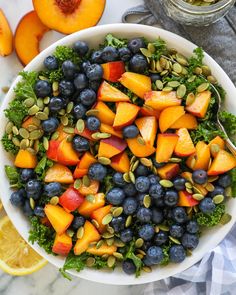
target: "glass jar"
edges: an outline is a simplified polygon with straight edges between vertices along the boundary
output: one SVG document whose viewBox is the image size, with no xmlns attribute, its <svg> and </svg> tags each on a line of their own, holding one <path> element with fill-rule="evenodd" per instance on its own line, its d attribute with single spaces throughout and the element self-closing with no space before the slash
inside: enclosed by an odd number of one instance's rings
<svg viewBox="0 0 236 295">
<path fill-rule="evenodd" d="M 232 8 L 236 1 L 236 0 L 221 0 L 214 4 L 207 6 L 200 6 L 192 5 L 182 0 L 161 0 L 167 15 L 177 22 L 187 25 L 200 26 L 205 26 L 215 22 L 222 17 Z"/>
</svg>

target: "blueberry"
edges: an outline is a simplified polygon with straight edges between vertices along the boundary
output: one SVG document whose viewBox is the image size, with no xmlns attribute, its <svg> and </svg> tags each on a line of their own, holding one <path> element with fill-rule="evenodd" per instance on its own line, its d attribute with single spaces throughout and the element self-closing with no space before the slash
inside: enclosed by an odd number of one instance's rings
<svg viewBox="0 0 236 295">
<path fill-rule="evenodd" d="M 85 74 L 81 73 L 80 73 L 75 77 L 74 81 L 74 85 L 77 91 L 78 90 L 80 91 L 84 89 L 88 86 L 88 80 Z"/>
<path fill-rule="evenodd" d="M 99 163 L 95 163 L 91 165 L 90 166 L 88 170 L 88 175 L 90 178 L 90 179 L 94 180 L 101 181 L 106 177 L 107 173 L 107 168 L 101 164 Z"/>
<path fill-rule="evenodd" d="M 219 185 L 219 186 L 223 186 L 221 187 L 226 188 L 230 186 L 231 184 L 231 179 L 230 175 L 226 174 L 219 176 L 219 178 L 217 182 Z"/>
<path fill-rule="evenodd" d="M 186 229 L 189 233 L 194 234 L 196 234 L 199 230 L 199 226 L 197 222 L 198 221 L 192 220 L 190 220 L 186 225 Z"/>
<path fill-rule="evenodd" d="M 224 195 L 225 191 L 225 189 L 223 187 L 216 185 L 213 191 L 209 193 L 209 196 L 212 198 L 217 195 Z"/>
<path fill-rule="evenodd" d="M 47 81 L 42 80 L 38 80 L 35 85 L 34 90 L 36 94 L 36 96 L 40 98 L 44 98 L 48 96 L 50 96 L 51 92 L 51 86 L 49 82 Z"/>
<path fill-rule="evenodd" d="M 199 240 L 197 236 L 193 234 L 185 233 L 182 237 L 181 241 L 184 248 L 192 250 L 196 248 L 199 242 Z"/>
<path fill-rule="evenodd" d="M 216 207 L 216 206 L 211 198 L 207 197 L 205 198 L 204 199 L 200 201 L 199 206 L 200 211 L 206 214 L 210 214 L 213 213 Z"/>
<path fill-rule="evenodd" d="M 81 136 L 77 135 L 75 136 L 74 137 L 72 143 L 73 148 L 78 152 L 83 152 L 89 150 L 89 148 L 90 148 L 88 139 L 85 138 Z"/>
<path fill-rule="evenodd" d="M 156 264 L 160 264 L 162 261 L 164 257 L 163 251 L 162 251 L 161 247 L 156 246 L 152 246 L 147 250 L 146 257 L 146 258 L 149 262 L 152 265 Z"/>
<path fill-rule="evenodd" d="M 102 69 L 101 65 L 97 64 L 92 64 L 87 68 L 86 73 L 87 76 L 90 81 L 94 81 L 101 80 L 103 77 L 103 67 Z"/>
<path fill-rule="evenodd" d="M 144 197 L 147 195 L 144 193 L 139 193 L 137 196 L 138 203 L 142 206 L 144 205 Z"/>
<path fill-rule="evenodd" d="M 150 182 L 150 186 L 151 185 L 157 184 L 160 180 L 159 176 L 152 174 L 151 173 L 148 177 Z"/>
<path fill-rule="evenodd" d="M 174 263 L 180 263 L 185 260 L 186 256 L 186 254 L 184 249 L 182 245 L 174 245 L 170 247 L 169 253 L 170 261 Z"/>
<path fill-rule="evenodd" d="M 137 209 L 138 205 L 137 201 L 136 199 L 132 197 L 127 197 L 129 198 L 125 198 L 125 199 L 122 206 L 123 206 L 123 208 L 124 214 L 129 215 L 131 215 L 135 213 Z"/>
<path fill-rule="evenodd" d="M 44 66 L 49 70 L 54 70 L 58 69 L 58 61 L 56 57 L 52 56 L 49 56 L 45 58 L 44 62 Z"/>
<path fill-rule="evenodd" d="M 59 122 L 57 118 L 52 117 L 48 118 L 49 119 L 43 121 L 42 124 L 42 128 L 45 132 L 50 133 L 51 133 L 55 132 L 59 125 Z"/>
<path fill-rule="evenodd" d="M 114 184 L 118 186 L 119 187 L 123 187 L 127 184 L 126 183 L 123 178 L 123 174 L 119 172 L 116 172 L 113 176 L 113 180 Z"/>
<path fill-rule="evenodd" d="M 25 183 L 29 181 L 31 179 L 35 178 L 35 173 L 33 169 L 25 168 L 21 170 L 20 173 L 20 178 L 23 183 Z"/>
<path fill-rule="evenodd" d="M 58 112 L 62 109 L 64 108 L 65 104 L 65 100 L 63 98 L 59 97 L 53 97 L 50 99 L 49 106 L 50 111 L 54 112 Z"/>
<path fill-rule="evenodd" d="M 86 72 L 86 71 L 91 64 L 88 60 L 87 60 L 83 62 L 81 66 L 82 71 L 85 72 Z"/>
<path fill-rule="evenodd" d="M 129 183 L 125 185 L 123 189 L 126 196 L 128 197 L 132 197 L 136 195 L 137 193 L 137 191 L 134 184 L 133 183 Z"/>
<path fill-rule="evenodd" d="M 123 48 L 119 48 L 118 51 L 120 58 L 123 62 L 125 62 L 129 61 L 132 55 L 131 51 L 126 47 L 121 47 Z"/>
<path fill-rule="evenodd" d="M 158 80 L 161 80 L 161 76 L 159 74 L 155 73 L 150 75 L 151 81 L 153 83 L 154 83 Z"/>
<path fill-rule="evenodd" d="M 48 184 L 45 184 L 44 187 L 44 192 L 46 196 L 51 197 L 56 196 L 60 196 L 62 192 L 62 187 L 60 183 L 58 182 L 52 182 Z"/>
<path fill-rule="evenodd" d="M 138 128 L 134 125 L 130 125 L 128 126 L 123 128 L 123 130 L 122 130 L 124 138 L 135 138 L 139 133 L 139 132 Z"/>
<path fill-rule="evenodd" d="M 185 209 L 182 207 L 177 207 L 172 209 L 171 214 L 173 221 L 177 223 L 182 224 L 186 222 L 188 217 L 187 216 Z"/>
<path fill-rule="evenodd" d="M 185 178 L 178 176 L 180 177 L 176 177 L 173 181 L 174 188 L 178 191 L 180 191 L 185 190 L 185 186 L 186 180 Z"/>
<path fill-rule="evenodd" d="M 96 92 L 97 92 L 102 82 L 101 80 L 96 80 L 98 81 L 89 81 L 89 88 L 95 91 Z"/>
<path fill-rule="evenodd" d="M 70 79 L 69 80 L 74 78 L 76 72 L 76 68 L 75 64 L 71 61 L 69 60 L 67 60 L 62 63 L 62 70 L 64 75 L 66 79 Z"/>
<path fill-rule="evenodd" d="M 155 224 L 159 224 L 163 222 L 164 218 L 162 211 L 159 210 L 155 208 L 153 208 L 152 211 L 152 222 Z"/>
<path fill-rule="evenodd" d="M 82 57 L 88 53 L 89 49 L 89 47 L 87 43 L 83 41 L 76 41 L 73 46 L 73 48 L 78 55 Z"/>
<path fill-rule="evenodd" d="M 45 216 L 44 208 L 40 206 L 36 206 L 34 210 L 34 215 L 35 215 L 39 217 L 44 218 Z"/>
<path fill-rule="evenodd" d="M 117 188 L 115 187 L 110 190 L 109 191 L 106 196 L 107 201 L 111 204 L 114 205 L 121 205 L 123 202 L 125 198 L 125 194 L 123 190 L 121 188 Z"/>
<path fill-rule="evenodd" d="M 164 199 L 163 197 L 158 197 L 160 198 L 154 198 L 156 199 L 152 198 L 154 199 L 154 203 L 156 207 L 160 208 L 165 206 Z"/>
<path fill-rule="evenodd" d="M 149 172 L 149 169 L 145 166 L 143 164 L 139 164 L 137 168 L 135 170 L 135 175 L 136 177 L 141 176 L 148 176 Z"/>
<path fill-rule="evenodd" d="M 152 225 L 148 224 L 143 224 L 145 225 L 142 225 L 139 229 L 138 233 L 139 237 L 143 239 L 144 241 L 148 241 L 152 239 L 155 233 L 154 227 Z"/>
<path fill-rule="evenodd" d="M 75 216 L 73 220 L 72 225 L 73 230 L 75 230 L 75 231 L 79 229 L 80 227 L 84 225 L 85 221 L 85 218 L 84 217 L 80 215 L 81 216 Z"/>
<path fill-rule="evenodd" d="M 34 213 L 34 212 L 31 207 L 30 204 L 29 200 L 26 200 L 24 204 L 22 210 L 23 208 L 23 213 L 28 217 L 33 215 Z"/>
<path fill-rule="evenodd" d="M 141 48 L 145 48 L 146 47 L 143 38 L 137 38 L 129 40 L 128 44 L 128 48 L 132 51 L 132 53 L 136 54 L 134 53 L 139 53 Z"/>
<path fill-rule="evenodd" d="M 10 201 L 12 205 L 18 207 L 22 207 L 24 205 L 25 201 L 25 199 L 26 193 L 24 189 L 19 189 L 19 190 L 12 193 L 10 197 Z"/>
<path fill-rule="evenodd" d="M 150 185 L 150 181 L 148 177 L 144 176 L 140 176 L 136 179 L 135 183 L 135 187 L 138 192 L 144 193 L 148 192 Z"/>
<path fill-rule="evenodd" d="M 100 121 L 97 117 L 93 116 L 89 116 L 88 118 L 87 116 L 86 123 L 86 127 L 91 131 L 95 131 L 99 130 L 100 126 L 101 126 L 101 122 Z"/>
<path fill-rule="evenodd" d="M 135 54 L 130 60 L 129 63 L 129 67 L 130 71 L 137 73 L 144 73 L 148 68 L 148 63 L 146 59 L 143 55 L 139 54 Z"/>
<path fill-rule="evenodd" d="M 159 184 L 153 184 L 155 185 L 151 185 L 149 191 L 149 195 L 155 200 L 160 199 L 158 198 L 164 197 L 165 192 L 164 191 L 163 187 Z"/>
<path fill-rule="evenodd" d="M 142 223 L 149 223 L 151 221 L 152 217 L 152 213 L 151 209 L 143 207 L 140 207 L 137 212 L 137 220 L 141 222 Z"/>
<path fill-rule="evenodd" d="M 171 212 L 172 208 L 168 207 L 164 207 L 163 209 L 164 219 L 172 219 L 172 210 Z"/>
<path fill-rule="evenodd" d="M 85 115 L 87 110 L 83 104 L 79 103 L 80 104 L 75 105 L 73 111 L 74 116 L 77 120 L 83 118 Z"/>
<path fill-rule="evenodd" d="M 31 180 L 29 180 L 26 184 L 25 189 L 27 193 L 28 198 L 33 198 L 35 200 L 39 198 L 42 192 L 42 184 L 39 180 L 33 179 Z"/>
<path fill-rule="evenodd" d="M 125 229 L 120 232 L 120 238 L 122 242 L 127 243 L 132 241 L 133 237 L 133 231 L 129 228 Z"/>
<path fill-rule="evenodd" d="M 96 94 L 94 90 L 90 89 L 84 89 L 79 95 L 79 99 L 80 99 L 82 104 L 85 106 L 91 106 L 95 103 L 96 99 Z"/>
<path fill-rule="evenodd" d="M 175 238 L 179 238 L 183 236 L 182 235 L 184 234 L 184 229 L 181 225 L 175 224 L 174 224 L 170 226 L 170 235 Z"/>
<path fill-rule="evenodd" d="M 153 246 L 153 245 L 152 241 L 145 241 L 143 244 L 142 248 L 141 249 L 146 252 L 147 252 L 148 249 L 152 246 Z"/>
<path fill-rule="evenodd" d="M 92 63 L 101 64 L 103 63 L 102 55 L 102 51 L 100 50 L 96 51 L 94 51 L 91 56 L 91 58 L 90 58 Z"/>
<path fill-rule="evenodd" d="M 179 198 L 178 193 L 174 190 L 167 190 L 165 193 L 164 198 L 164 202 L 166 206 L 173 207 L 177 205 Z"/>
<path fill-rule="evenodd" d="M 113 229 L 114 229 L 115 233 L 119 233 L 121 231 L 125 229 L 125 222 L 126 220 L 124 216 L 119 216 L 117 217 L 113 217 L 113 218 L 110 224 Z"/>
<path fill-rule="evenodd" d="M 72 96 L 75 90 L 74 84 L 70 81 L 62 80 L 61 82 L 60 80 L 59 87 L 59 91 L 62 96 L 68 97 Z"/>
<path fill-rule="evenodd" d="M 154 239 L 154 244 L 158 246 L 160 246 L 164 244 L 168 241 L 168 235 L 167 233 L 163 231 L 159 231 L 159 232 L 155 234 Z"/>
<path fill-rule="evenodd" d="M 115 47 L 109 46 L 105 47 L 102 51 L 102 55 L 101 56 L 104 62 L 110 62 L 115 61 L 117 60 L 119 56 L 118 51 Z"/>
<path fill-rule="evenodd" d="M 192 176 L 193 181 L 198 184 L 202 184 L 206 183 L 208 178 L 207 176 L 207 172 L 203 170 L 200 169 L 198 170 L 193 171 Z"/>
<path fill-rule="evenodd" d="M 122 262 L 122 268 L 125 273 L 129 275 L 134 274 L 136 271 L 136 267 L 133 262 L 132 260 L 128 259 Z"/>
</svg>

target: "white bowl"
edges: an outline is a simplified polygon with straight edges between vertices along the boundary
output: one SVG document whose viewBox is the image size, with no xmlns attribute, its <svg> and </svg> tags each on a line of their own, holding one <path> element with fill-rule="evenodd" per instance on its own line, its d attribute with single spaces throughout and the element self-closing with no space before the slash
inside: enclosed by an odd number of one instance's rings
<svg viewBox="0 0 236 295">
<path fill-rule="evenodd" d="M 81 278 L 106 284 L 124 285 L 141 284 L 167 278 L 185 270 L 200 260 L 204 255 L 215 247 L 221 242 L 232 227 L 236 219 L 236 201 L 232 199 L 227 202 L 227 212 L 232 215 L 232 220 L 224 226 L 218 226 L 204 232 L 200 239 L 198 247 L 193 251 L 193 255 L 180 264 L 171 264 L 165 267 L 155 267 L 151 273 L 144 273 L 138 278 L 124 274 L 118 267 L 114 272 L 98 270 L 86 269 L 78 273 L 74 271 L 68 272 Z M 186 56 L 190 56 L 196 45 L 179 36 L 167 31 L 161 29 L 148 26 L 131 24 L 113 24 L 94 27 L 68 36 L 55 43 L 46 49 L 35 58 L 25 69 L 26 71 L 39 70 L 41 69 L 44 58 L 53 52 L 58 45 L 71 45 L 77 40 L 84 40 L 93 48 L 97 47 L 108 33 L 112 33 L 116 36 L 124 38 L 130 38 L 143 36 L 150 40 L 154 40 L 159 36 L 167 42 L 168 47 L 175 48 Z M 4 170 L 4 165 L 13 164 L 8 154 L 4 151 L 2 145 L 0 145 L 0 180 L 1 196 L 4 207 L 8 215 L 18 231 L 27 242 L 28 238 L 28 232 L 30 228 L 27 218 L 17 209 L 11 205 L 9 199 L 11 192 Z M 222 69 L 209 55 L 205 54 L 205 58 L 204 62 L 211 68 L 214 75 L 227 92 L 226 107 L 232 112 L 236 113 L 236 90 L 233 84 L 227 75 Z M 1 124 L 0 131 L 0 138 L 4 133 L 5 125 L 7 121 L 3 112 L 7 107 L 8 103 L 13 99 L 14 95 L 13 90 L 20 78 L 18 77 L 12 85 L 2 104 L 0 114 L 0 120 Z M 36 244 L 31 246 L 42 256 L 58 268 L 63 266 L 64 258 L 46 254 L 45 251 Z"/>
</svg>

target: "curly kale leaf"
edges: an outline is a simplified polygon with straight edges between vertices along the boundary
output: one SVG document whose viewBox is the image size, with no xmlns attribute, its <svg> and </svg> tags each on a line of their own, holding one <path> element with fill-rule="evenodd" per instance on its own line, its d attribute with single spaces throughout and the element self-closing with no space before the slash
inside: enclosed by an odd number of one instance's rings
<svg viewBox="0 0 236 295">
<path fill-rule="evenodd" d="M 136 267 L 136 277 L 140 276 L 142 265 L 143 267 L 143 263 L 142 260 L 137 256 L 136 256 L 134 252 L 135 252 L 135 243 L 133 240 L 128 247 L 127 250 L 127 251 L 125 255 L 125 259 L 131 259 Z"/>
<path fill-rule="evenodd" d="M 167 49 L 166 42 L 160 38 L 156 39 L 154 42 L 150 43 L 155 47 L 155 51 L 152 55 L 152 58 L 155 60 L 159 60 L 162 55 L 166 55 L 167 51 Z"/>
<path fill-rule="evenodd" d="M 234 197 L 235 199 L 236 195 L 236 168 L 235 168 L 230 171 L 231 181 L 232 197 Z"/>
<path fill-rule="evenodd" d="M 203 212 L 196 213 L 195 217 L 197 221 L 200 226 L 212 227 L 220 223 L 220 221 L 222 216 L 225 212 L 225 206 L 224 204 L 220 204 L 218 205 L 217 205 L 213 213 L 209 214 L 201 213 Z"/>
<path fill-rule="evenodd" d="M 195 48 L 193 52 L 194 52 L 194 55 L 192 56 L 188 59 L 189 67 L 188 69 L 189 73 L 193 73 L 194 69 L 197 67 L 201 67 L 203 64 L 204 53 L 202 48 L 198 47 L 196 48 Z"/>
<path fill-rule="evenodd" d="M 230 113 L 226 111 L 221 111 L 219 114 L 220 121 L 221 121 L 226 131 L 228 136 L 230 137 L 235 135 L 236 133 L 236 117 L 235 115 Z"/>
<path fill-rule="evenodd" d="M 127 46 L 127 40 L 125 39 L 120 39 L 119 37 L 119 39 L 115 37 L 111 34 L 108 34 L 105 39 L 105 43 L 104 46 L 111 46 L 117 48 L 121 48 Z"/>
<path fill-rule="evenodd" d="M 164 257 L 160 264 L 161 265 L 166 266 L 164 265 L 168 265 L 170 261 L 169 254 L 169 250 L 171 246 L 171 243 L 169 243 L 169 244 L 162 247 L 162 249 Z"/>
<path fill-rule="evenodd" d="M 35 169 L 35 172 L 40 179 L 42 180 L 44 179 L 47 168 L 52 167 L 53 163 L 51 160 L 47 159 L 47 158 L 45 155 L 38 163 Z"/>
<path fill-rule="evenodd" d="M 22 187 L 22 183 L 20 181 L 20 175 L 18 169 L 16 167 L 8 165 L 5 165 L 5 172 L 9 181 L 9 182 L 11 186 L 11 187 L 18 188 Z"/>
<path fill-rule="evenodd" d="M 9 139 L 7 134 L 5 133 L 2 138 L 1 141 L 5 150 L 10 153 L 14 155 L 16 155 L 18 153 L 19 149 L 19 147 L 15 146 L 13 142 L 11 142 L 13 141 Z"/>
<path fill-rule="evenodd" d="M 6 117 L 18 127 L 20 127 L 23 120 L 26 116 L 28 114 L 28 110 L 26 106 L 24 104 L 19 98 L 15 98 L 14 100 L 10 102 L 8 107 L 5 111 L 4 109 L 5 115 Z"/>
<path fill-rule="evenodd" d="M 23 71 L 18 74 L 22 77 L 22 79 L 20 82 L 19 81 L 14 89 L 14 90 L 16 97 L 17 98 L 21 101 L 26 99 L 28 98 L 32 98 L 37 99 L 36 95 L 34 91 L 34 86 L 38 78 L 38 73 L 33 71 L 31 72 L 30 72 Z"/>
<path fill-rule="evenodd" d="M 69 47 L 65 46 L 57 46 L 55 52 L 52 54 L 56 57 L 60 64 L 67 60 L 70 60 L 77 65 L 80 64 L 81 60 L 77 53 L 76 54 L 75 50 Z"/>
</svg>

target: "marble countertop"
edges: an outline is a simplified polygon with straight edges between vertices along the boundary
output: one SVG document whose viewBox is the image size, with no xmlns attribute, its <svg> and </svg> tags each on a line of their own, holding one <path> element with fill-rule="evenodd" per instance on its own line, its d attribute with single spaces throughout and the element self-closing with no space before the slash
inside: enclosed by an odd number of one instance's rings
<svg viewBox="0 0 236 295">
<path fill-rule="evenodd" d="M 96 293 L 96 295 L 120 295 L 136 295 L 143 294 L 144 285 L 128 287 L 130 286 L 114 286 L 99 284 L 76 278 L 73 278 L 72 282 L 62 278 L 57 268 L 49 264 L 39 271 L 29 276 L 21 277 L 13 277 L 6 274 L 0 270 L 0 295 L 42 295 L 40 294 L 48 295 L 65 295 L 84 294 L 88 295 Z M 117 23 L 121 21 L 121 17 L 124 11 L 129 8 L 142 3 L 142 0 L 107 0 L 105 11 L 99 24 Z M 17 24 L 20 19 L 24 14 L 32 9 L 32 0 L 16 0 L 12 1 L 0 0 L 0 7 L 6 15 L 10 23 L 12 30 L 14 31 Z M 0 101 L 4 98 L 4 94 L 2 91 L 2 87 L 10 86 L 11 83 L 18 73 L 22 68 L 22 66 L 14 53 L 10 56 L 5 58 L 0 58 Z M 62 37 L 64 35 L 54 32 L 48 32 L 44 37 L 40 44 L 42 49 L 46 47 Z"/>
</svg>

